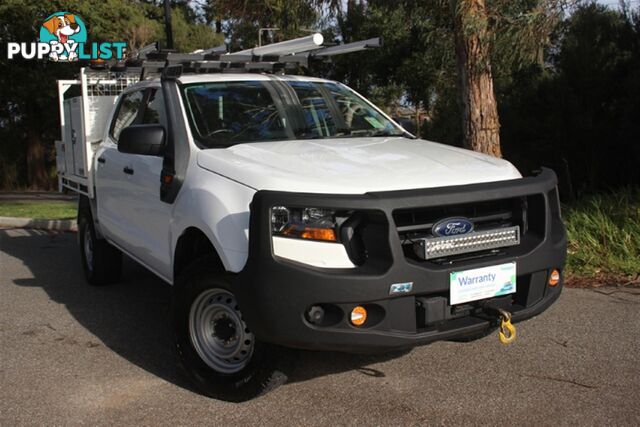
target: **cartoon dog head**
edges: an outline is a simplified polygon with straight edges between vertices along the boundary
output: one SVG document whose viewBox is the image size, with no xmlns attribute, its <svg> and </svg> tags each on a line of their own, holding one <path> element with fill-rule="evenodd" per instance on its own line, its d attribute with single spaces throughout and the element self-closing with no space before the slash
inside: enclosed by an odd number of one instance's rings
<svg viewBox="0 0 640 427">
<path fill-rule="evenodd" d="M 75 20 L 75 15 L 71 14 L 63 14 L 65 15 L 54 16 L 43 23 L 43 27 L 45 27 L 49 33 L 57 37 L 60 43 L 67 43 L 69 36 L 77 33 L 80 31 L 80 27 Z"/>
</svg>

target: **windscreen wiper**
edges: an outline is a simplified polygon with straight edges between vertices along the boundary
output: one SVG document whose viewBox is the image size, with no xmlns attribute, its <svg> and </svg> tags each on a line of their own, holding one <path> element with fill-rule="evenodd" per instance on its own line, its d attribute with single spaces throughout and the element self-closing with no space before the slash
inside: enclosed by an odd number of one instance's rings
<svg viewBox="0 0 640 427">
<path fill-rule="evenodd" d="M 367 135 L 367 136 L 372 137 L 403 137 L 413 139 L 415 139 L 412 135 L 407 132 L 397 133 L 388 133 L 388 131 L 384 130 L 377 130 L 373 132 Z"/>
<path fill-rule="evenodd" d="M 313 130 L 309 127 L 304 127 L 306 128 L 301 128 L 295 131 L 294 134 L 296 138 L 301 139 L 318 139 L 323 138 L 322 134 Z"/>
</svg>

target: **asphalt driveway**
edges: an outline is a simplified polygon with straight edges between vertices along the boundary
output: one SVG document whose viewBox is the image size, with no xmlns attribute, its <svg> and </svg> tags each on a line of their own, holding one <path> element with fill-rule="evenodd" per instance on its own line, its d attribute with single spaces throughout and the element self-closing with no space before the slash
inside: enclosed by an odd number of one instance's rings
<svg viewBox="0 0 640 427">
<path fill-rule="evenodd" d="M 342 425 L 506 424 L 531 425 L 572 424 L 640 424 L 640 292 L 632 289 L 601 289 L 597 291 L 566 289 L 557 303 L 537 318 L 518 324 L 518 340 L 508 348 L 500 344 L 495 333 L 472 343 L 441 342 L 415 349 L 409 353 L 380 356 L 356 356 L 334 353 L 298 352 L 298 363 L 290 373 L 289 383 L 262 397 L 239 405 L 212 400 L 196 394 L 175 367 L 168 322 L 171 288 L 131 262 L 126 263 L 123 283 L 103 288 L 93 288 L 84 284 L 74 234 L 49 234 L 44 231 L 0 230 L 0 425 L 36 424 L 167 425 L 183 424 Z"/>
</svg>

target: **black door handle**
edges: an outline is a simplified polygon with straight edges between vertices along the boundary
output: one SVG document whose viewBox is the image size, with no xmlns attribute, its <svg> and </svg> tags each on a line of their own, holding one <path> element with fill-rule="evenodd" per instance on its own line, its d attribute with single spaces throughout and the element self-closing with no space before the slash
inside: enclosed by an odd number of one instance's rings
<svg viewBox="0 0 640 427">
<path fill-rule="evenodd" d="M 125 174 L 132 175 L 134 174 L 134 170 L 132 168 L 128 167 L 124 167 L 123 171 Z"/>
<path fill-rule="evenodd" d="M 100 157 L 96 160 L 98 160 L 98 162 L 102 164 L 106 163 L 106 159 L 104 157 Z"/>
</svg>

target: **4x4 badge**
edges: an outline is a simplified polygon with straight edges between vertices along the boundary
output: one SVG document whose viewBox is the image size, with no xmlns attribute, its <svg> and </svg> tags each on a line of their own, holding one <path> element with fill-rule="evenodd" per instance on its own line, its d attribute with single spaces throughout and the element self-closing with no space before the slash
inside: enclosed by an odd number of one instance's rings
<svg viewBox="0 0 640 427">
<path fill-rule="evenodd" d="M 413 286 L 413 282 L 406 282 L 404 283 L 396 283 L 391 285 L 389 293 L 390 295 L 406 293 L 411 292 Z"/>
</svg>

